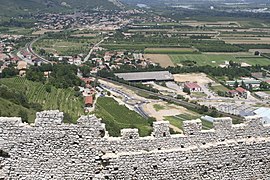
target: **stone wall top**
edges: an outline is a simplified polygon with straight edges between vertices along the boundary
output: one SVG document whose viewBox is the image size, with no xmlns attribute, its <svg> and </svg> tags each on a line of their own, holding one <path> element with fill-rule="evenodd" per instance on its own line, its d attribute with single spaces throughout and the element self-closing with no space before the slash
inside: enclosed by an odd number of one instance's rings
<svg viewBox="0 0 270 180">
<path fill-rule="evenodd" d="M 63 112 L 61 112 L 58 110 L 50 110 L 52 111 L 48 111 L 38 112 L 36 113 L 35 126 L 54 125 L 61 125 L 63 121 L 64 116 Z"/>
<path fill-rule="evenodd" d="M 251 117 L 246 117 L 244 123 L 239 125 L 232 125 L 232 119 L 227 117 L 219 118 L 215 118 L 213 122 L 213 129 L 209 130 L 202 130 L 202 124 L 201 120 L 197 119 L 198 120 L 184 121 L 183 124 L 183 132 L 185 133 L 180 136 L 178 135 L 171 135 L 169 127 L 170 125 L 168 121 L 159 121 L 153 123 L 153 131 L 151 136 L 145 137 L 139 137 L 139 133 L 138 129 L 121 129 L 121 137 L 117 137 L 112 139 L 120 139 L 124 140 L 133 139 L 131 140 L 140 139 L 145 139 L 179 137 L 191 137 L 196 136 L 199 138 L 204 138 L 205 134 L 222 138 L 230 137 L 231 138 L 235 137 L 236 138 L 243 135 L 246 136 L 259 136 L 264 133 L 270 136 L 270 126 L 262 124 L 262 118 L 258 116 L 249 116 Z M 39 127 L 40 126 L 48 128 L 53 127 L 67 127 L 73 129 L 79 133 L 85 136 L 92 137 L 100 137 L 109 138 L 107 130 L 106 132 L 105 124 L 101 123 L 101 119 L 95 118 L 97 117 L 93 115 L 87 116 L 81 116 L 78 120 L 76 125 L 63 124 L 63 112 L 56 110 L 52 111 L 47 111 L 39 112 L 35 115 L 37 115 L 34 126 L 29 126 L 29 128 Z M 22 126 L 23 124 L 21 118 L 11 117 L 0 117 L 0 126 L 2 123 L 2 130 L 6 127 L 17 126 Z"/>
</svg>

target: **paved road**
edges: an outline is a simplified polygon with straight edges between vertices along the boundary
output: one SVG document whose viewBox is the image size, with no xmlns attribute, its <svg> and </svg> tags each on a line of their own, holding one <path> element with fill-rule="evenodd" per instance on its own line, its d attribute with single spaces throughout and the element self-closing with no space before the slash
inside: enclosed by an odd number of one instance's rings
<svg viewBox="0 0 270 180">
<path fill-rule="evenodd" d="M 114 92 L 122 96 L 123 98 L 124 96 L 124 103 L 125 103 L 133 107 L 135 111 L 141 115 L 141 116 L 145 118 L 149 118 L 149 116 L 144 110 L 142 107 L 146 102 L 139 100 L 138 100 L 134 98 L 128 94 L 118 89 L 108 86 L 109 85 L 100 84 L 100 86 L 101 88 L 109 90 Z M 136 102 L 137 100 L 137 103 L 136 104 L 128 102 L 131 100 L 132 100 Z"/>
<path fill-rule="evenodd" d="M 87 62 L 88 61 L 90 57 L 93 52 L 94 48 L 99 46 L 106 38 L 106 37 L 92 47 L 90 51 L 86 57 L 85 56 L 84 62 Z"/>
<path fill-rule="evenodd" d="M 35 56 L 42 60 L 43 63 L 51 64 L 53 63 L 48 60 L 40 56 L 34 52 L 32 48 L 33 44 L 42 38 L 44 37 L 42 36 L 39 37 L 27 44 L 26 45 L 27 50 L 34 56 Z"/>
<path fill-rule="evenodd" d="M 152 92 L 147 90 L 141 89 L 136 87 L 121 83 L 108 79 L 100 77 L 99 78 L 101 79 L 105 81 L 106 81 L 123 86 L 133 90 L 143 92 L 149 95 L 152 95 L 164 100 L 178 104 L 188 108 L 200 108 L 201 106 L 197 104 L 195 104 L 178 99 L 165 95 L 160 95 L 162 94 Z M 229 117 L 240 120 L 243 120 L 243 118 L 241 117 L 226 113 L 219 111 L 218 111 L 220 114 L 226 117 Z M 209 109 L 210 112 L 213 110 Z"/>
</svg>

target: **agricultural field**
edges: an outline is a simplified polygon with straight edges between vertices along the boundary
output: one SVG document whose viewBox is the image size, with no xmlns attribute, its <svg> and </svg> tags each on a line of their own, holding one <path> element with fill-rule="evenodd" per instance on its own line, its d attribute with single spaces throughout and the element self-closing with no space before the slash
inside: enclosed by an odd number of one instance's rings
<svg viewBox="0 0 270 180">
<path fill-rule="evenodd" d="M 270 65 L 270 59 L 258 56 L 255 56 L 251 54 L 236 54 L 238 53 L 232 54 L 234 53 L 226 54 L 221 54 L 217 53 L 215 54 L 186 54 L 170 55 L 171 58 L 174 64 L 181 64 L 181 62 L 186 61 L 193 61 L 197 64 L 194 65 L 201 66 L 209 65 L 212 66 L 217 66 L 221 65 L 225 63 L 225 61 L 229 62 L 231 60 L 237 63 L 244 63 L 247 65 L 257 65 L 255 64 L 262 65 Z"/>
<path fill-rule="evenodd" d="M 124 128 L 135 128 L 139 129 L 139 132 L 141 136 L 149 136 L 152 131 L 152 129 L 151 124 L 152 124 L 151 120 L 142 118 L 138 113 L 129 109 L 123 105 L 119 105 L 117 101 L 116 102 L 113 98 L 107 97 L 99 97 L 96 104 L 96 108 L 94 113 L 97 117 L 102 118 L 103 122 L 106 124 L 106 128 L 111 136 L 120 136 L 120 130 Z"/>
<path fill-rule="evenodd" d="M 170 66 L 173 67 L 175 66 L 173 62 L 172 62 L 170 57 L 168 56 L 170 55 L 162 54 L 144 54 L 144 57 L 149 60 L 155 63 L 158 63 L 161 67 L 165 67 L 165 68 Z"/>
<path fill-rule="evenodd" d="M 191 92 L 191 96 L 190 94 L 191 97 L 202 98 L 207 97 L 207 95 L 205 93 L 201 92 Z"/>
<path fill-rule="evenodd" d="M 33 35 L 42 35 L 49 32 L 59 32 L 62 30 L 51 30 L 45 29 L 42 29 L 32 32 Z"/>
<path fill-rule="evenodd" d="M 85 52 L 85 53 L 90 50 L 87 43 L 67 41 L 58 39 L 43 39 L 34 44 L 34 48 L 39 49 L 44 49 L 48 51 L 46 52 L 53 53 L 57 52 L 58 54 L 69 55 L 71 50 L 72 51 Z"/>
<path fill-rule="evenodd" d="M 194 53 L 195 51 L 194 49 L 190 48 L 146 48 L 144 51 L 144 53 L 149 54 L 183 54 Z"/>
<path fill-rule="evenodd" d="M 249 52 L 255 53 L 256 51 L 260 51 L 258 52 L 269 54 L 270 53 L 270 49 L 249 49 Z"/>
<path fill-rule="evenodd" d="M 215 21 L 217 22 L 211 21 L 210 22 L 204 21 L 199 21 L 191 20 L 189 21 L 182 21 L 181 24 L 190 26 L 194 27 L 201 26 L 213 28 L 214 27 L 224 27 L 229 28 L 233 27 L 235 28 L 240 27 L 240 24 L 236 21 Z"/>
<path fill-rule="evenodd" d="M 80 53 L 86 54 L 88 53 L 91 45 L 99 41 L 101 39 L 94 37 L 72 37 L 71 35 L 71 37 L 67 39 L 47 38 L 43 38 L 36 42 L 33 46 L 33 47 L 37 52 L 41 49 L 47 50 L 45 51 L 48 53 L 57 53 L 60 55 L 66 55 L 64 56 L 71 55 L 69 56 L 75 55 L 82 54 Z"/>
<path fill-rule="evenodd" d="M 270 38 L 268 37 L 221 37 L 221 41 L 222 39 L 225 43 L 230 44 L 270 44 Z"/>
<path fill-rule="evenodd" d="M 87 34 L 74 34 L 70 36 L 72 37 L 95 37 L 98 35 L 89 33 Z"/>
<path fill-rule="evenodd" d="M 58 109 L 63 112 L 68 114 L 72 117 L 72 122 L 76 122 L 79 116 L 84 115 L 84 107 L 83 98 L 79 97 L 77 97 L 73 94 L 75 94 L 74 90 L 70 89 L 58 89 L 54 87 L 53 86 L 50 93 L 46 92 L 45 85 L 44 85 L 40 83 L 29 81 L 24 78 L 20 78 L 19 77 L 15 78 L 1 79 L 0 82 L 1 83 L 7 86 L 16 90 L 20 91 L 26 95 L 29 100 L 29 102 L 35 103 L 39 103 L 42 107 L 42 109 L 47 110 L 54 110 Z"/>
<path fill-rule="evenodd" d="M 209 88 L 216 93 L 221 92 L 228 92 L 229 90 L 229 89 L 222 85 L 213 85 Z"/>
<path fill-rule="evenodd" d="M 33 30 L 29 28 L 13 27 L 0 27 L 0 34 L 3 33 L 11 34 L 16 35 L 29 35 L 31 34 Z"/>
</svg>

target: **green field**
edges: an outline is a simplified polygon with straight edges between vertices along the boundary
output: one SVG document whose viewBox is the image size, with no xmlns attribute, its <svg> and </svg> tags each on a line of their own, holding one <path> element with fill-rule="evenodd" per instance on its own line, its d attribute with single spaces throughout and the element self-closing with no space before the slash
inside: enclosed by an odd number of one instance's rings
<svg viewBox="0 0 270 180">
<path fill-rule="evenodd" d="M 76 55 L 82 53 L 88 53 L 90 49 L 90 44 L 92 44 L 96 43 L 99 39 L 94 38 L 90 37 L 80 37 L 82 38 L 77 37 L 73 37 L 67 40 L 61 39 L 47 39 L 45 38 L 38 41 L 33 45 L 37 52 L 41 49 L 45 49 L 47 53 L 56 53 L 56 52 L 61 55 Z"/>
<path fill-rule="evenodd" d="M 227 54 L 176 54 L 178 55 L 173 54 L 175 55 L 170 55 L 170 57 L 174 64 L 178 64 L 184 61 L 190 60 L 191 61 L 195 61 L 197 66 L 203 66 L 208 65 L 213 66 L 217 66 L 225 63 L 225 61 L 229 61 L 231 60 L 238 63 L 246 63 L 252 65 L 257 65 L 255 64 L 264 65 L 270 65 L 270 59 L 269 59 L 262 57 L 255 56 L 247 54 L 247 55 Z"/>
<path fill-rule="evenodd" d="M 35 116 L 36 118 L 36 114 L 35 110 L 26 108 L 16 104 L 8 100 L 1 98 L 0 99 L 0 117 L 19 117 L 19 112 L 22 111 L 26 112 L 27 114 L 28 120 L 30 123 L 34 122 Z"/>
<path fill-rule="evenodd" d="M 74 94 L 74 90 L 70 89 L 58 89 L 54 87 L 52 87 L 51 93 L 46 92 L 45 87 L 43 84 L 26 80 L 25 78 L 21 78 L 17 77 L 19 78 L 11 78 L 1 79 L 0 82 L 1 83 L 9 87 L 10 88 L 23 92 L 27 97 L 29 101 L 30 102 L 34 103 L 38 103 L 43 106 L 41 107 L 45 110 L 59 110 L 69 114 L 71 116 L 73 123 L 74 121 L 75 123 L 79 116 L 84 114 L 83 103 L 83 99 L 80 97 L 75 97 Z"/>
<path fill-rule="evenodd" d="M 165 117 L 165 120 L 169 121 L 170 123 L 171 124 L 183 130 L 183 121 L 192 120 L 198 119 L 200 117 L 199 113 L 198 115 L 182 114 L 181 115 L 173 116 L 169 116 Z M 201 120 L 202 122 L 203 129 L 209 129 L 213 128 L 213 124 L 210 122 L 203 120 Z"/>
<path fill-rule="evenodd" d="M 204 93 L 202 92 L 192 92 L 191 95 L 192 97 L 201 98 L 208 96 Z"/>
<path fill-rule="evenodd" d="M 12 27 L 0 27 L 0 33 L 5 33 L 15 35 L 28 35 L 32 33 L 33 31 L 32 29 L 28 28 Z"/>
<path fill-rule="evenodd" d="M 103 122 L 106 124 L 106 128 L 111 136 L 120 136 L 120 130 L 124 128 L 135 128 L 139 129 L 139 132 L 141 136 L 145 136 L 150 135 L 150 134 L 152 130 L 151 126 L 151 122 L 149 119 L 145 119 L 135 112 L 122 105 L 119 105 L 113 98 L 105 97 L 99 97 L 97 101 L 96 107 L 95 114 L 97 117 L 102 118 Z"/>
<path fill-rule="evenodd" d="M 218 85 L 214 86 L 211 86 L 210 89 L 214 91 L 216 93 L 220 92 L 218 91 L 225 92 L 229 91 L 229 89 L 222 85 Z"/>
<path fill-rule="evenodd" d="M 158 104 L 154 104 L 153 106 L 156 111 L 164 110 L 165 108 L 165 106 Z"/>
<path fill-rule="evenodd" d="M 143 51 L 146 53 L 151 54 L 189 54 L 189 53 L 191 54 L 195 52 L 194 49 L 190 48 L 147 48 Z"/>
</svg>

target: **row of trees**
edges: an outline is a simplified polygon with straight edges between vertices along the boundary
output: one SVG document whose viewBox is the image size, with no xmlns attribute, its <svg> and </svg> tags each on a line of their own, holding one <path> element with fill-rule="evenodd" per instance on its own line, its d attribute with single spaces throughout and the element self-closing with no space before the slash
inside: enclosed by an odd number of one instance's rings
<svg viewBox="0 0 270 180">
<path fill-rule="evenodd" d="M 66 88 L 73 87 L 81 85 L 82 81 L 77 76 L 77 66 L 73 65 L 65 64 L 56 64 L 52 66 L 53 65 L 48 64 L 44 64 L 40 66 L 31 66 L 27 72 L 25 77 L 29 80 L 39 82 L 46 83 L 54 86 L 58 88 Z M 45 78 L 44 73 L 45 72 L 50 72 L 49 77 L 48 79 Z"/>
</svg>

